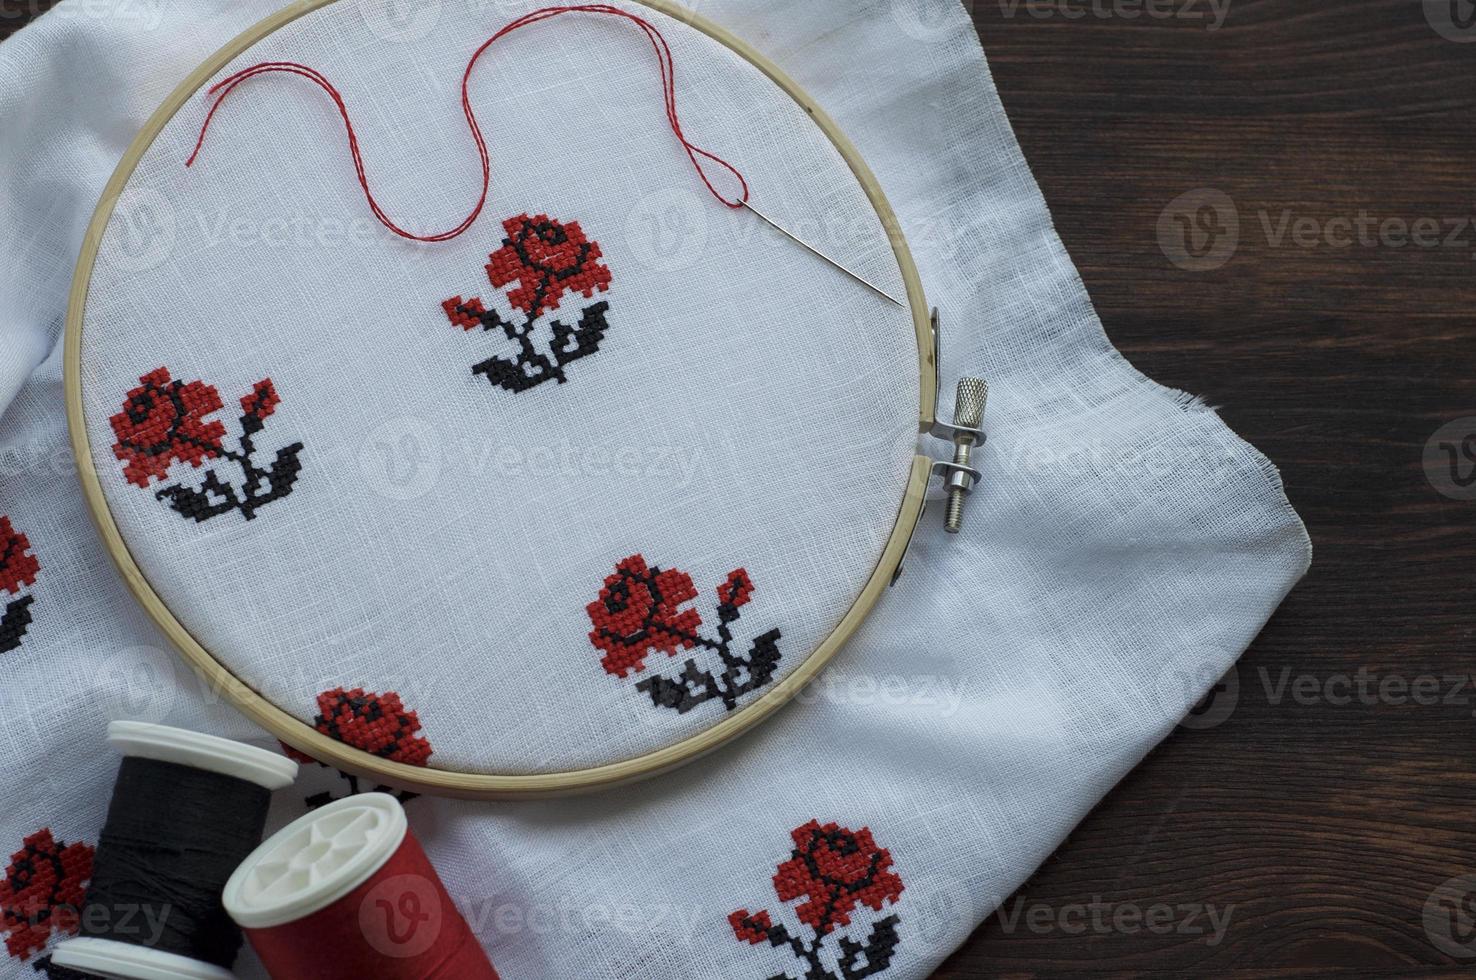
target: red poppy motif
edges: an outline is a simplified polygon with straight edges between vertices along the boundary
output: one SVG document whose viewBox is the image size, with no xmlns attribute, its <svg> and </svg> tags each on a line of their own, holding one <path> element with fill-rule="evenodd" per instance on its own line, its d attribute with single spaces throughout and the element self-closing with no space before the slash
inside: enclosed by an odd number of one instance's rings
<svg viewBox="0 0 1476 980">
<path fill-rule="evenodd" d="M 26 536 L 15 531 L 8 517 L 0 516 L 0 591 L 19 596 L 23 588 L 34 585 L 40 569 L 39 560 L 29 553 L 30 543 Z M 33 597 L 26 595 L 7 602 L 0 616 L 0 653 L 8 652 L 19 647 L 31 624 Z"/>
<path fill-rule="evenodd" d="M 782 901 L 808 900 L 795 908 L 800 921 L 815 931 L 813 943 L 791 934 L 784 924 L 775 925 L 767 911 L 752 914 L 745 909 L 732 913 L 728 918 L 737 940 L 755 945 L 787 946 L 808 965 L 806 980 L 860 980 L 888 969 L 900 940 L 897 928 L 901 918 L 893 914 L 875 923 L 866 944 L 844 937 L 839 940 L 838 975 L 824 965 L 821 955 L 825 938 L 838 927 L 848 926 L 858 904 L 880 912 L 886 904 L 897 902 L 905 888 L 901 878 L 893 872 L 891 852 L 877 846 L 869 829 L 851 831 L 834 822 L 823 825 L 814 820 L 792 831 L 794 846 L 790 859 L 779 865 L 773 880 L 776 893 Z"/>
<path fill-rule="evenodd" d="M 0 590 L 18 595 L 23 587 L 34 585 L 40 568 L 39 561 L 29 553 L 30 543 L 26 536 L 15 531 L 8 517 L 0 516 Z"/>
<path fill-rule="evenodd" d="M 0 882 L 0 931 L 7 933 L 6 946 L 10 954 L 23 960 L 45 947 L 54 932 L 65 934 L 76 931 L 79 911 L 85 898 L 85 885 L 92 875 L 94 848 L 81 843 L 68 844 L 56 841 L 49 829 L 42 829 L 24 840 L 22 849 L 13 854 L 4 880 Z"/>
<path fill-rule="evenodd" d="M 892 860 L 890 852 L 876 846 L 869 828 L 853 832 L 833 823 L 822 826 L 815 820 L 791 832 L 796 847 L 790 860 L 779 866 L 773 881 L 777 894 L 785 902 L 807 896 L 808 901 L 795 909 L 802 920 L 823 935 L 850 923 L 850 912 L 860 903 L 878 911 L 901 895 L 904 887 L 900 878 L 890 871 Z"/>
<path fill-rule="evenodd" d="M 578 292 L 588 299 L 597 291 L 607 291 L 612 281 L 610 270 L 599 263 L 603 253 L 598 243 L 588 240 L 578 222 L 561 223 L 542 214 L 532 217 L 525 214 L 504 221 L 506 236 L 502 248 L 491 254 L 487 270 L 491 283 L 500 288 L 519 282 L 519 287 L 508 294 L 509 301 L 531 317 L 537 317 L 547 309 L 558 309 L 565 293 Z"/>
<path fill-rule="evenodd" d="M 122 411 L 109 419 L 118 440 L 112 450 L 124 464 L 124 475 L 129 482 L 146 489 L 152 481 L 167 479 L 171 466 L 177 461 L 198 469 L 208 461 L 220 459 L 234 462 L 246 479 L 238 486 L 222 478 L 218 469 L 211 468 L 198 488 L 174 485 L 161 488 L 155 496 L 183 515 L 200 523 L 230 511 L 240 511 L 247 520 L 252 520 L 262 506 L 291 494 L 301 470 L 301 442 L 279 450 L 271 467 L 257 466 L 255 439 L 282 400 L 270 378 L 257 382 L 249 394 L 241 398 L 240 434 L 236 451 L 225 447 L 226 427 L 221 421 L 206 417 L 225 407 L 217 388 L 198 380 L 187 383 L 172 379 L 168 368 L 162 367 L 140 378 L 141 385 L 127 394 Z"/>
<path fill-rule="evenodd" d="M 374 694 L 359 688 L 349 690 L 338 688 L 321 694 L 316 698 L 320 713 L 313 722 L 318 731 L 341 742 L 384 759 L 415 766 L 426 766 L 433 751 L 429 741 L 416 735 L 422 728 L 417 713 L 406 709 L 397 693 Z M 309 757 L 294 751 L 292 755 L 300 761 Z"/>
<path fill-rule="evenodd" d="M 567 294 L 580 294 L 587 300 L 611 288 L 612 274 L 601 262 L 603 255 L 599 243 L 588 238 L 578 222 L 560 222 L 545 215 L 522 215 L 505 220 L 503 246 L 491 254 L 486 271 L 492 286 L 508 289 L 507 303 L 527 320 L 519 325 L 486 305 L 481 298 L 452 297 L 441 305 L 451 323 L 469 332 L 479 326 L 488 331 L 500 331 L 518 346 L 516 358 L 497 356 L 473 366 L 473 373 L 486 376 L 489 382 L 512 392 L 526 391 L 550 380 L 566 383 L 566 365 L 597 352 L 608 328 L 609 302 L 598 302 L 581 310 L 577 327 L 552 319 L 545 328 L 538 322 L 545 313 L 558 310 Z"/>
<path fill-rule="evenodd" d="M 141 386 L 128 392 L 122 412 L 111 417 L 110 421 L 118 441 L 113 448 L 115 455 L 125 463 L 124 473 L 129 482 L 146 489 L 153 479 L 163 479 L 175 460 L 198 468 L 208 459 L 219 457 L 226 432 L 223 422 L 204 418 L 224 407 L 217 389 L 197 380 L 188 384 L 172 379 L 167 368 L 162 367 L 140 378 Z"/>
<path fill-rule="evenodd" d="M 615 574 L 606 578 L 598 599 L 586 607 L 594 627 L 589 637 L 596 647 L 606 652 L 601 664 L 608 673 L 625 678 L 632 668 L 638 672 L 645 669 L 645 658 L 650 652 L 663 652 L 673 656 L 679 649 L 689 649 L 699 642 L 695 632 L 703 623 L 696 610 L 678 610 L 680 605 L 697 597 L 698 593 L 689 574 L 676 570 L 649 569 L 642 555 L 637 554 L 618 562 Z"/>
<path fill-rule="evenodd" d="M 704 621 L 696 610 L 679 608 L 699 595 L 687 572 L 649 567 L 643 556 L 638 553 L 619 561 L 614 575 L 607 577 L 597 599 L 585 608 L 594 628 L 589 635 L 592 645 L 604 652 L 601 662 L 606 672 L 619 677 L 646 670 L 646 658 L 654 652 L 674 656 L 678 651 L 700 647 L 716 654 L 723 668 L 717 672 L 700 669 L 694 658 L 686 661 L 682 672 L 674 677 L 650 677 L 635 686 L 651 698 L 654 705 L 685 713 L 708 701 L 718 699 L 732 711 L 742 695 L 768 684 L 778 669 L 780 630 L 774 629 L 756 638 L 746 659 L 732 653 L 732 627 L 755 591 L 747 571 L 737 568 L 717 587 L 719 624 L 716 639 L 698 632 Z"/>
</svg>

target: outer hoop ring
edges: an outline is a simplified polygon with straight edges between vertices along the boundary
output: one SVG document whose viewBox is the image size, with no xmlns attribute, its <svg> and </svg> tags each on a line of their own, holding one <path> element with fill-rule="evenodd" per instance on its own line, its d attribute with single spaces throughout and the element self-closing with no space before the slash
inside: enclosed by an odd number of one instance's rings
<svg viewBox="0 0 1476 980">
<path fill-rule="evenodd" d="M 203 647 L 173 614 L 139 568 L 114 521 L 93 462 L 82 397 L 81 368 L 83 322 L 93 273 L 104 235 L 118 201 L 141 160 L 168 123 L 220 70 L 266 37 L 298 19 L 339 0 L 299 0 L 240 34 L 191 73 L 153 114 L 127 150 L 106 187 L 87 230 L 70 291 L 65 331 L 64 382 L 68 426 L 83 496 L 105 546 L 131 592 L 185 660 L 211 689 L 226 696 L 239 711 L 287 744 L 329 765 L 395 787 L 435 795 L 480 799 L 530 798 L 588 791 L 659 775 L 708 754 L 761 723 L 796 695 L 829 662 L 856 631 L 895 577 L 923 510 L 932 460 L 919 454 L 914 458 L 898 517 L 874 571 L 839 624 L 796 669 L 752 703 L 696 735 L 641 756 L 588 769 L 531 775 L 484 775 L 423 768 L 383 760 L 322 735 L 250 688 Z M 756 67 L 805 110 L 844 158 L 883 223 L 905 283 L 919 350 L 919 432 L 928 432 L 933 424 L 938 382 L 933 330 L 922 283 L 899 223 L 878 182 L 853 144 L 816 102 L 780 68 L 734 34 L 670 0 L 634 0 L 706 34 Z"/>
</svg>

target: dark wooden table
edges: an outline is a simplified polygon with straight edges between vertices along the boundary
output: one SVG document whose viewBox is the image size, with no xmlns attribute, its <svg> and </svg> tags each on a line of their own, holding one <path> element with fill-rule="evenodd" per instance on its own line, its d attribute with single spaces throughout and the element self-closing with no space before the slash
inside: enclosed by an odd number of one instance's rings
<svg viewBox="0 0 1476 980">
<path fill-rule="evenodd" d="M 1143 371 L 1165 384 L 1203 395 L 1231 426 L 1275 461 L 1317 548 L 1313 569 L 1237 666 L 1238 700 L 1220 724 L 1178 731 L 1108 797 L 1022 890 L 988 921 L 938 975 L 946 980 L 1091 971 L 1205 976 L 1476 975 L 1476 950 L 1443 953 L 1434 939 L 1476 948 L 1476 876 L 1435 895 L 1449 879 L 1476 873 L 1476 530 L 1476 490 L 1452 482 L 1445 445 L 1476 449 L 1476 331 L 1476 24 L 1463 32 L 1450 18 L 1450 0 L 1232 0 L 1224 21 L 1061 15 L 1091 2 L 1037 3 L 1041 19 L 1007 0 L 974 0 L 973 12 L 1005 104 L 1064 240 L 1116 345 Z M 1157 904 L 1234 907 L 1224 939 L 1147 932 L 1130 914 Z M 1099 901 L 1107 927 L 1073 935 L 1061 928 L 1063 910 Z M 1185 14 L 1210 12 L 1207 0 L 1164 5 Z M 1099 9 L 1123 12 L 1143 6 L 1100 0 Z"/>
<path fill-rule="evenodd" d="M 1157 381 L 1206 396 L 1231 426 L 1275 460 L 1318 548 L 1314 568 L 1237 667 L 1238 696 L 1220 691 L 1195 728 L 1178 731 L 1130 776 L 938 974 L 943 980 L 1073 974 L 1218 976 L 1469 975 L 1476 971 L 1476 876 L 1476 849 L 1476 486 L 1463 488 L 1476 447 L 1476 25 L 1462 29 L 1471 1 L 1421 0 L 1231 0 L 1222 22 L 1208 0 L 973 0 L 971 6 L 1006 105 L 1064 239 L 1117 346 Z M 1193 933 L 1184 905 L 1231 914 L 1221 941 Z M 0 37 L 47 2 L 0 0 Z M 1174 909 L 1167 925 L 1145 926 L 1159 905 Z"/>
</svg>

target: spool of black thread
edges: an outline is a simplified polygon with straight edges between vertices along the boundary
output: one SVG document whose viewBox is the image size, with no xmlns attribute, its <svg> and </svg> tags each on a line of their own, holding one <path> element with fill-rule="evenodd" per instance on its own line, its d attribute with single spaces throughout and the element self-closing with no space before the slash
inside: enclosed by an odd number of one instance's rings
<svg viewBox="0 0 1476 980">
<path fill-rule="evenodd" d="M 52 959 L 55 966 L 129 980 L 231 980 L 229 969 L 241 947 L 243 937 L 220 903 L 224 885 L 240 862 L 261 843 L 272 791 L 293 783 L 297 765 L 280 755 L 214 736 L 135 722 L 116 722 L 109 726 L 109 740 L 124 753 L 81 918 L 80 937 L 59 945 Z"/>
</svg>

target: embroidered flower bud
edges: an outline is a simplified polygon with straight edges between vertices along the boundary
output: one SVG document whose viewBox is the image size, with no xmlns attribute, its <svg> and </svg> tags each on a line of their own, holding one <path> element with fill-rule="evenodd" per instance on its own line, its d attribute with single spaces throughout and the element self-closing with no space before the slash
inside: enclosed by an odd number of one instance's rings
<svg viewBox="0 0 1476 980">
<path fill-rule="evenodd" d="M 15 531 L 7 517 L 0 517 L 0 590 L 16 595 L 24 587 L 34 584 L 40 568 L 39 561 L 29 553 L 30 543 L 26 536 Z"/>
</svg>

